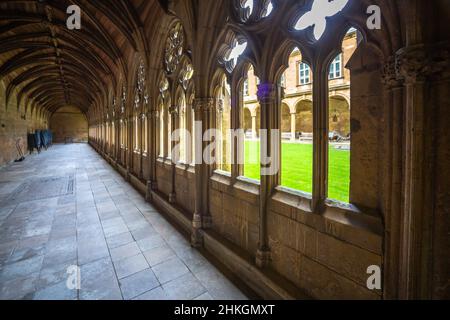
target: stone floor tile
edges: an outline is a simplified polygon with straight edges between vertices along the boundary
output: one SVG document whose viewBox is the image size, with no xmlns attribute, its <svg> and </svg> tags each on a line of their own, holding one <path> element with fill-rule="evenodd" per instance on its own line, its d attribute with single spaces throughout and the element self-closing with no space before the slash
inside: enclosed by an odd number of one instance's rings
<svg viewBox="0 0 450 320">
<path fill-rule="evenodd" d="M 163 300 L 169 300 L 170 298 L 162 288 L 163 287 L 158 287 L 141 295 L 133 299 L 134 300 L 146 300 L 150 301 Z"/>
<path fill-rule="evenodd" d="M 67 281 L 67 280 L 70 275 L 68 272 L 70 267 L 77 266 L 77 260 L 73 259 L 72 261 L 68 261 L 63 263 L 47 266 L 42 268 L 40 272 L 38 281 L 36 283 L 36 289 L 39 290 L 50 286 L 63 281 Z"/>
<path fill-rule="evenodd" d="M 161 284 L 164 284 L 170 281 L 180 277 L 184 275 L 190 271 L 179 258 L 175 257 L 153 267 L 152 268 L 158 279 Z"/>
<path fill-rule="evenodd" d="M 80 300 L 122 300 L 122 297 L 115 271 L 110 258 L 105 258 L 100 260 L 81 266 L 80 274 L 81 280 L 81 286 L 79 296 Z"/>
<path fill-rule="evenodd" d="M 173 257 L 175 257 L 175 252 L 166 245 L 161 245 L 163 246 L 156 247 L 149 250 L 143 253 L 149 264 L 152 267 L 168 260 Z"/>
<path fill-rule="evenodd" d="M 20 278 L 28 276 L 32 274 L 40 271 L 44 260 L 44 256 L 38 256 L 28 259 L 24 260 L 3 266 L 3 267 L 0 273 L 0 282 L 2 283 L 5 281 L 12 280 L 16 278 Z"/>
<path fill-rule="evenodd" d="M 78 293 L 76 289 L 69 289 L 65 280 L 61 282 L 53 285 L 46 288 L 40 290 L 35 293 L 32 300 L 76 300 L 78 297 Z"/>
<path fill-rule="evenodd" d="M 124 224 L 121 224 L 117 225 L 106 228 L 103 229 L 106 238 L 107 237 L 112 237 L 112 236 L 127 232 L 129 231 L 126 225 Z"/>
<path fill-rule="evenodd" d="M 202 285 L 191 273 L 188 273 L 183 276 L 167 283 L 162 285 L 163 289 L 172 300 L 191 300 L 207 292 L 207 290 Z"/>
<path fill-rule="evenodd" d="M 103 237 L 94 241 L 89 242 L 85 242 L 79 243 L 78 248 L 78 261 L 79 265 L 83 265 L 100 259 L 102 258 L 109 257 L 109 251 L 106 242 Z"/>
<path fill-rule="evenodd" d="M 136 242 L 132 242 L 127 244 L 110 250 L 111 257 L 114 262 L 117 261 L 130 257 L 136 256 L 136 255 L 140 254 L 140 250 Z"/>
<path fill-rule="evenodd" d="M 135 256 L 123 259 L 114 263 L 115 268 L 118 279 L 122 279 L 136 273 L 146 269 L 150 267 L 149 266 L 145 258 L 142 254 L 140 254 Z"/>
<path fill-rule="evenodd" d="M 165 242 L 163 238 L 157 234 L 155 234 L 151 236 L 138 241 L 137 242 L 138 245 L 142 252 L 145 252 L 158 247 L 165 245 Z"/>
<path fill-rule="evenodd" d="M 201 301 L 214 300 L 212 296 L 207 292 L 194 299 L 195 300 Z"/>
<path fill-rule="evenodd" d="M 12 280 L 6 281 L 1 280 L 0 289 L 0 300 L 6 300 L 23 299 L 29 295 L 33 294 L 36 288 L 36 282 L 40 273 L 34 273 L 22 278 L 17 278 Z"/>
<path fill-rule="evenodd" d="M 195 274 L 196 277 L 214 299 L 221 300 L 247 300 L 244 294 L 227 279 L 221 274 L 216 270 L 208 269 Z"/>
<path fill-rule="evenodd" d="M 134 240 L 130 232 L 127 232 L 120 234 L 107 238 L 106 239 L 107 243 L 109 248 L 112 249 L 134 242 Z"/>
<path fill-rule="evenodd" d="M 159 286 L 160 285 L 154 274 L 151 269 L 146 269 L 124 279 L 120 280 L 120 285 L 121 289 L 124 299 L 129 300 L 134 298 Z"/>
</svg>

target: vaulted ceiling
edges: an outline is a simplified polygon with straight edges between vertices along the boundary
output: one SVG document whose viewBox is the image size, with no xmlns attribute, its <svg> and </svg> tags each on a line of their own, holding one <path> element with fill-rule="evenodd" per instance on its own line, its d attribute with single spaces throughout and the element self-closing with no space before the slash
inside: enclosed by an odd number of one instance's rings
<svg viewBox="0 0 450 320">
<path fill-rule="evenodd" d="M 86 112 L 95 99 L 105 94 L 109 84 L 114 87 L 119 73 L 126 77 L 133 52 L 149 50 L 143 31 L 145 26 L 156 21 L 148 21 L 158 17 L 165 6 L 165 1 L 149 0 L 2 0 L 0 4 L 0 80 L 5 80 L 7 106 L 11 101 L 11 95 L 17 91 L 17 106 L 32 104 L 52 112 L 65 105 L 74 105 Z M 66 21 L 70 14 L 66 13 L 69 5 L 78 5 L 81 9 L 81 30 L 68 30 Z"/>
</svg>

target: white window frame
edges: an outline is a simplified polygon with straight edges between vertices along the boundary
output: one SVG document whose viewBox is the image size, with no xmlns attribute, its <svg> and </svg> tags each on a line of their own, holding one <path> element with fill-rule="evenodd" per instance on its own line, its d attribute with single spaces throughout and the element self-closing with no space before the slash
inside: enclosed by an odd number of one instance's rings
<svg viewBox="0 0 450 320">
<path fill-rule="evenodd" d="M 338 54 L 333 61 L 330 66 L 329 75 L 329 79 L 337 79 L 342 77 L 342 53 Z"/>
<path fill-rule="evenodd" d="M 310 66 L 306 63 L 304 62 L 299 62 L 298 65 L 298 81 L 299 85 L 306 85 L 311 83 L 311 70 Z"/>
</svg>

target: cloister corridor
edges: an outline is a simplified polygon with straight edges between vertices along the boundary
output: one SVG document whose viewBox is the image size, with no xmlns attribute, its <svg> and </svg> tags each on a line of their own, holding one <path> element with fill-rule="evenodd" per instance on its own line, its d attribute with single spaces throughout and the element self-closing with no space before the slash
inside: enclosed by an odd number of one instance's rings
<svg viewBox="0 0 450 320">
<path fill-rule="evenodd" d="M 73 300 L 105 300 L 138 299 L 142 300 L 191 299 L 223 299 L 240 300 L 248 298 L 199 252 L 191 247 L 189 241 L 134 189 L 97 153 L 88 144 L 71 144 L 67 145 L 55 145 L 47 151 L 29 156 L 25 162 L 7 165 L 0 170 L 0 299 Z M 80 266 L 80 288 L 70 289 L 69 281 L 71 266 Z"/>
</svg>

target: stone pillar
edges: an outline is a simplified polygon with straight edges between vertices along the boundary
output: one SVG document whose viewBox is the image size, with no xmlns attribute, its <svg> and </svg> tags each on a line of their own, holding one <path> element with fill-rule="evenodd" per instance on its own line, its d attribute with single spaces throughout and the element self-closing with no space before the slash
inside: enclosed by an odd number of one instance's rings
<svg viewBox="0 0 450 320">
<path fill-rule="evenodd" d="M 251 116 L 252 120 L 252 139 L 257 139 L 257 128 L 256 124 L 257 122 L 256 115 L 253 115 Z"/>
<path fill-rule="evenodd" d="M 144 136 L 146 133 L 145 131 L 144 133 L 145 127 L 145 115 L 143 112 L 139 117 L 139 121 L 138 121 L 140 125 L 139 136 L 140 134 L 139 142 L 140 154 L 139 173 L 139 179 L 143 180 L 143 168 L 144 148 Z"/>
<path fill-rule="evenodd" d="M 173 151 L 176 145 L 176 141 L 171 141 L 171 148 L 172 156 L 170 157 L 172 162 L 171 168 L 172 168 L 171 172 L 172 186 L 171 192 L 169 195 L 169 202 L 172 203 L 176 203 L 176 191 L 175 187 L 176 173 L 176 166 L 178 155 L 173 155 Z M 178 106 L 172 106 L 169 110 L 169 111 L 171 118 L 171 126 L 169 134 L 172 134 L 178 128 L 179 110 Z"/>
<path fill-rule="evenodd" d="M 154 111 L 149 112 L 149 152 L 150 166 L 150 170 L 151 190 L 157 190 L 156 162 L 159 155 L 158 152 L 159 136 L 158 138 L 159 132 L 159 112 L 156 110 L 152 110 Z"/>
<path fill-rule="evenodd" d="M 210 117 L 214 104 L 214 100 L 211 98 L 195 98 L 193 108 L 195 121 L 202 123 L 201 129 L 196 127 L 194 140 L 196 139 L 194 152 L 196 152 L 195 175 L 195 206 L 192 224 L 191 244 L 195 247 L 199 247 L 203 245 L 203 240 L 201 230 L 209 228 L 212 222 L 208 210 L 208 191 L 209 169 L 203 158 L 203 151 L 206 145 L 202 138 L 204 134 L 210 126 Z"/>
<path fill-rule="evenodd" d="M 126 165 L 127 172 L 126 175 L 126 180 L 129 182 L 132 169 L 133 157 L 133 127 L 132 122 L 133 124 L 133 119 L 132 117 L 128 117 L 126 131 L 127 129 L 127 139 L 126 158 L 127 158 Z"/>
<path fill-rule="evenodd" d="M 321 213 L 325 207 L 325 202 L 327 195 L 328 159 L 328 125 L 329 121 L 328 117 L 329 113 L 328 106 L 328 73 L 322 72 L 323 66 L 320 64 L 314 68 L 313 104 L 313 161 L 313 191 L 312 208 L 315 213 Z"/>
<path fill-rule="evenodd" d="M 397 299 L 398 295 L 399 262 L 400 250 L 400 224 L 401 200 L 398 196 L 401 192 L 402 178 L 402 150 L 398 146 L 402 146 L 403 128 L 403 82 L 397 79 L 397 75 L 395 69 L 395 57 L 393 57 L 384 65 L 382 79 L 385 91 L 385 107 L 384 112 L 386 116 L 385 131 L 386 160 L 387 158 L 389 165 L 384 172 L 384 179 L 386 182 L 386 198 L 384 202 L 385 228 L 385 249 L 384 253 L 385 259 L 383 274 L 384 280 L 383 294 L 385 299 Z"/>
<path fill-rule="evenodd" d="M 277 154 L 272 154 L 271 149 L 273 143 L 277 143 L 277 141 L 272 141 L 271 135 L 273 130 L 278 129 L 279 117 L 279 104 L 281 97 L 281 92 L 280 87 L 274 84 L 260 82 L 262 83 L 258 87 L 258 98 L 261 109 L 261 130 L 267 130 L 266 140 L 263 133 L 260 137 L 261 141 L 261 172 L 260 195 L 259 218 L 259 238 L 258 249 L 256 255 L 256 263 L 258 267 L 263 268 L 269 264 L 270 260 L 270 250 L 267 231 L 267 225 L 268 201 L 272 194 L 278 182 L 279 176 L 279 171 L 269 174 L 265 172 L 274 162 L 278 162 L 278 168 L 280 168 L 280 148 L 277 149 Z M 263 148 L 263 143 L 267 143 L 267 151 L 272 160 L 272 164 L 263 164 L 262 161 L 265 156 Z"/>
<path fill-rule="evenodd" d="M 435 175 L 433 168 L 434 155 L 432 135 L 433 135 L 434 124 L 431 120 L 435 111 L 432 105 L 427 104 L 431 98 L 431 88 L 437 85 L 444 71 L 448 72 L 449 60 L 449 48 L 444 46 L 429 46 L 420 44 L 401 49 L 397 52 L 396 61 L 397 77 L 405 80 L 405 123 L 404 178 L 403 189 L 404 201 L 401 224 L 401 233 L 402 245 L 400 249 L 400 266 L 399 299 L 431 299 L 431 284 L 433 268 L 433 229 L 435 218 L 433 206 L 434 192 L 430 179 Z"/>
<path fill-rule="evenodd" d="M 296 139 L 296 113 L 291 113 L 291 141 L 295 141 Z"/>
</svg>

